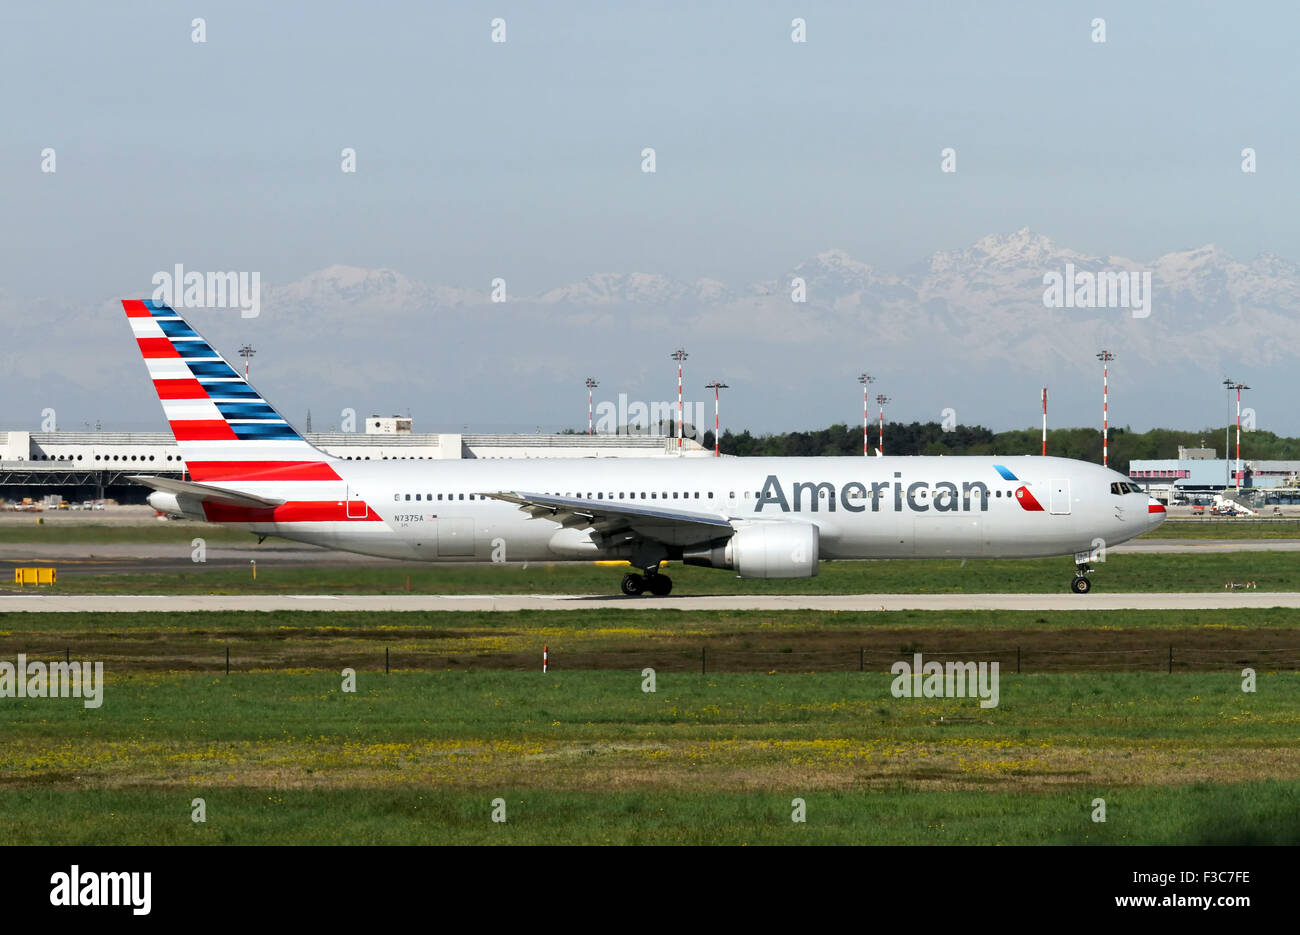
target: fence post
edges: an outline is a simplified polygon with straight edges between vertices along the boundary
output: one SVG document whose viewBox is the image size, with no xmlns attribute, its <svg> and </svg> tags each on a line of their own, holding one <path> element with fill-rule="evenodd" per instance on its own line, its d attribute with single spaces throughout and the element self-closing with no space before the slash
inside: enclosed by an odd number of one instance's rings
<svg viewBox="0 0 1300 935">
<path fill-rule="evenodd" d="M 859 654 L 859 672 L 864 672 L 864 648 L 860 647 Z"/>
<path fill-rule="evenodd" d="M 1172 644 L 1169 645 L 1168 668 L 1168 673 L 1172 675 L 1173 659 L 1173 648 Z"/>
<path fill-rule="evenodd" d="M 385 648 L 385 671 L 386 675 L 390 673 L 389 658 L 389 648 L 387 645 Z"/>
<path fill-rule="evenodd" d="M 1016 649 L 1017 655 L 1017 662 L 1016 671 L 1018 675 L 1021 674 L 1021 647 L 1017 645 Z"/>
<path fill-rule="evenodd" d="M 230 673 L 230 652 L 228 644 L 226 647 L 226 675 L 228 676 Z"/>
<path fill-rule="evenodd" d="M 701 673 L 706 675 L 707 667 L 707 647 L 702 647 L 701 656 Z"/>
</svg>

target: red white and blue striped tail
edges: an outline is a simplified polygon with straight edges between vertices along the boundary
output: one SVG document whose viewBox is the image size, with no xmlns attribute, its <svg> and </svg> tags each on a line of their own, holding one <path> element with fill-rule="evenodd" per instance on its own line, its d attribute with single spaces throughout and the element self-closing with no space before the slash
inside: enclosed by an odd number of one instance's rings
<svg viewBox="0 0 1300 935">
<path fill-rule="evenodd" d="M 315 448 L 251 387 L 249 383 L 172 308 L 152 300 L 122 300 L 124 308 L 191 478 L 197 482 L 211 481 L 230 482 L 337 481 L 341 479 L 333 464 L 337 459 Z"/>
</svg>

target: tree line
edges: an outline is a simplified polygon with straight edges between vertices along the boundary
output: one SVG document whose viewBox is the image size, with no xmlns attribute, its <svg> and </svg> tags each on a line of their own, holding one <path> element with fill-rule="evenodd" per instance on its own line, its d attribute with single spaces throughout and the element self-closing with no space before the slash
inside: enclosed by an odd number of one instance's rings
<svg viewBox="0 0 1300 935">
<path fill-rule="evenodd" d="M 946 431 L 939 422 L 885 423 L 885 455 L 1039 455 L 1042 449 L 1041 428 L 995 432 L 980 426 L 957 426 Z M 720 447 L 723 454 L 746 457 L 763 456 L 862 456 L 862 427 L 837 424 L 818 430 L 755 435 L 747 430 L 736 433 L 723 430 Z M 1109 453 L 1112 463 L 1125 468 L 1130 460 L 1176 459 L 1179 447 L 1216 449 L 1218 457 L 1223 457 L 1223 427 L 1192 431 L 1157 429 L 1136 433 L 1125 427 L 1110 428 Z M 1047 450 L 1049 455 L 1102 463 L 1101 432 L 1095 428 L 1049 428 Z M 1300 460 L 1300 438 L 1283 437 L 1267 431 L 1242 432 L 1242 459 Z M 873 452 L 878 444 L 877 426 L 873 425 L 869 436 Z M 700 443 L 713 448 L 713 432 L 707 431 Z M 1228 454 L 1235 457 L 1235 429 Z"/>
</svg>

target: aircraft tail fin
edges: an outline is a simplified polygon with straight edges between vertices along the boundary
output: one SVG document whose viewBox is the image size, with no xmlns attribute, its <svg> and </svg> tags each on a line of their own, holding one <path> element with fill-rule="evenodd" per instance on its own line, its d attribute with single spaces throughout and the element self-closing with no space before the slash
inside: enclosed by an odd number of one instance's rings
<svg viewBox="0 0 1300 935">
<path fill-rule="evenodd" d="M 338 460 L 311 445 L 212 347 L 178 313 L 165 304 L 148 300 L 121 300 L 165 414 L 182 453 L 189 475 L 195 481 L 279 480 L 284 481 L 340 480 L 332 463 Z"/>
</svg>

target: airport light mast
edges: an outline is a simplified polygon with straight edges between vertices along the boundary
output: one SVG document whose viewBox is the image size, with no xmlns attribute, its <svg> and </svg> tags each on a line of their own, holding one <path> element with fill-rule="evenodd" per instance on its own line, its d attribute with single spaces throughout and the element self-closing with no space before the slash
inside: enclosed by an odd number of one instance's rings
<svg viewBox="0 0 1300 935">
<path fill-rule="evenodd" d="M 593 408 L 593 390 L 599 385 L 597 381 L 592 378 L 588 377 L 584 383 L 588 389 L 589 405 L 589 435 L 594 435 Z"/>
<path fill-rule="evenodd" d="M 1251 389 L 1248 385 L 1238 382 L 1234 382 L 1225 378 L 1224 385 L 1236 391 L 1236 445 L 1235 486 L 1238 492 L 1241 486 L 1241 456 L 1240 452 L 1241 432 L 1241 391 Z M 1225 431 L 1225 461 L 1227 458 L 1227 435 Z"/>
<path fill-rule="evenodd" d="M 1095 355 L 1103 364 L 1103 466 L 1108 466 L 1108 364 L 1116 358 L 1109 350 L 1104 350 Z"/>
<path fill-rule="evenodd" d="M 682 454 L 682 428 L 683 424 L 682 405 L 682 363 L 689 355 L 680 347 L 670 357 L 678 362 L 678 390 L 677 423 L 678 454 Z"/>
<path fill-rule="evenodd" d="M 1225 445 L 1224 450 L 1225 472 L 1225 493 L 1230 483 L 1230 461 L 1228 452 L 1230 444 L 1230 425 L 1225 422 Z M 1225 377 L 1221 384 L 1226 388 L 1230 389 L 1235 385 L 1231 378 Z"/>
<path fill-rule="evenodd" d="M 723 388 L 729 388 L 728 385 L 719 381 L 715 381 L 705 385 L 707 389 L 712 387 L 715 391 L 715 457 L 720 457 L 720 430 L 719 407 L 719 391 Z"/>
<path fill-rule="evenodd" d="M 1047 414 L 1048 388 L 1044 387 L 1041 392 L 1042 414 L 1042 456 L 1046 456 L 1047 452 Z"/>
<path fill-rule="evenodd" d="M 876 401 L 880 407 L 879 414 L 880 421 L 878 447 L 881 454 L 883 457 L 883 435 L 884 413 L 884 406 L 890 402 L 891 398 L 882 394 L 876 396 Z"/>
<path fill-rule="evenodd" d="M 869 416 L 869 404 L 868 393 L 869 385 L 876 379 L 867 373 L 862 373 L 858 379 L 863 387 L 863 452 L 864 456 L 869 456 L 868 434 Z"/>
<path fill-rule="evenodd" d="M 248 380 L 249 370 L 249 359 L 255 355 L 256 351 L 251 345 L 245 344 L 239 350 L 239 355 L 245 359 L 245 379 Z"/>
</svg>

